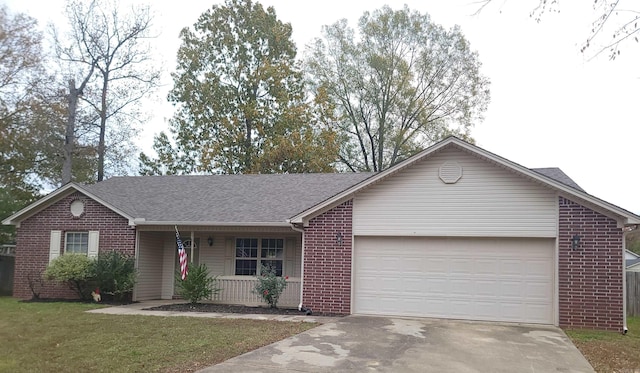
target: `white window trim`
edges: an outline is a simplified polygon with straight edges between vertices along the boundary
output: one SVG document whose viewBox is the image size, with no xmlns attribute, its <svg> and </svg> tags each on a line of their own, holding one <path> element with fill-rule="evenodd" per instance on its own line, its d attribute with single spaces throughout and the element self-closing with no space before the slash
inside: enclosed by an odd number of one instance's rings
<svg viewBox="0 0 640 373">
<path fill-rule="evenodd" d="M 286 245 L 286 237 L 273 237 L 240 236 L 234 237 L 233 244 L 233 275 L 246 277 L 247 276 L 254 276 L 252 275 L 240 275 L 236 274 L 236 270 L 237 260 L 256 260 L 256 277 L 261 275 L 262 261 L 280 261 L 282 264 L 282 275 L 284 276 L 286 272 L 286 254 L 287 250 Z M 282 240 L 282 259 L 261 258 L 262 250 L 262 239 L 271 239 Z M 237 257 L 237 239 L 257 239 L 258 245 L 257 257 Z"/>
</svg>

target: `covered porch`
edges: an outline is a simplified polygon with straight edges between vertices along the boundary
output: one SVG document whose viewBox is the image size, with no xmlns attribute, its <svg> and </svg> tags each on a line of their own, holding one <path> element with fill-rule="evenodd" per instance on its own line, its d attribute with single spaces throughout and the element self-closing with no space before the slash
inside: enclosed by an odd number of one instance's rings
<svg viewBox="0 0 640 373">
<path fill-rule="evenodd" d="M 285 308 L 296 308 L 301 300 L 302 235 L 288 227 L 238 227 L 178 226 L 180 235 L 188 255 L 189 265 L 206 264 L 211 276 L 217 276 L 217 287 L 223 289 L 208 300 L 213 303 L 236 304 L 255 306 L 264 304 L 259 296 L 252 291 L 256 283 L 262 265 L 269 265 L 277 269 L 278 275 L 288 276 L 286 288 L 280 298 L 278 306 Z M 179 267 L 174 226 L 138 226 L 136 234 L 136 263 L 138 274 L 138 280 L 133 293 L 133 301 L 161 299 L 167 300 L 177 298 L 175 276 Z"/>
</svg>

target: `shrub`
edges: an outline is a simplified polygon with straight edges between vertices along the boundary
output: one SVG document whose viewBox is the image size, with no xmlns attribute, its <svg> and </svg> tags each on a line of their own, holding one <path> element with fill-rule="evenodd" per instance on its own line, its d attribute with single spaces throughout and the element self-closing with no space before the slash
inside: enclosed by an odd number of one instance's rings
<svg viewBox="0 0 640 373">
<path fill-rule="evenodd" d="M 89 283 L 93 276 L 92 269 L 92 260 L 83 254 L 65 254 L 54 259 L 47 267 L 44 274 L 45 278 L 67 284 L 69 288 L 76 292 L 80 298 L 84 300 L 89 299 L 90 291 Z"/>
<path fill-rule="evenodd" d="M 281 294 L 287 286 L 286 278 L 276 276 L 276 273 L 274 268 L 270 266 L 262 266 L 261 272 L 261 276 L 258 277 L 258 283 L 255 285 L 254 292 L 261 296 L 263 300 L 272 308 L 277 308 L 277 303 Z"/>
<path fill-rule="evenodd" d="M 184 298 L 195 304 L 204 299 L 209 299 L 213 295 L 217 293 L 222 289 L 215 287 L 217 280 L 217 276 L 213 277 L 209 275 L 208 267 L 204 264 L 197 266 L 189 267 L 189 271 L 184 281 L 182 280 L 179 271 L 176 275 L 177 293 Z"/>
<path fill-rule="evenodd" d="M 44 285 L 44 270 L 34 270 L 32 271 L 28 271 L 26 275 L 27 279 L 28 286 L 32 293 L 32 300 L 40 300 L 40 294 Z"/>
<path fill-rule="evenodd" d="M 97 258 L 93 263 L 93 273 L 95 277 L 96 284 L 102 295 L 107 294 L 113 297 L 114 300 L 120 302 L 125 301 L 129 295 L 133 290 L 136 281 L 135 258 L 116 251 L 101 252 Z"/>
</svg>

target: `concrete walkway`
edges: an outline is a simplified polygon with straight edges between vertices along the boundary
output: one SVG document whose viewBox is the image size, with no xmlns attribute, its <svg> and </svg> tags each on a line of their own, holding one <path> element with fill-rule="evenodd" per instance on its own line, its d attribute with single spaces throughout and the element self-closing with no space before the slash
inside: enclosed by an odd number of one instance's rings
<svg viewBox="0 0 640 373">
<path fill-rule="evenodd" d="M 92 313 L 119 315 L 134 315 L 157 316 L 167 317 L 172 316 L 212 318 L 241 319 L 301 322 L 326 323 L 335 321 L 340 318 L 331 317 L 313 316 L 307 316 L 303 314 L 297 315 L 252 314 L 225 313 L 189 312 L 167 311 L 144 310 L 150 308 L 163 305 L 175 303 L 185 303 L 185 300 L 155 300 L 153 301 L 146 301 L 130 304 L 97 309 L 85 312 Z"/>
</svg>

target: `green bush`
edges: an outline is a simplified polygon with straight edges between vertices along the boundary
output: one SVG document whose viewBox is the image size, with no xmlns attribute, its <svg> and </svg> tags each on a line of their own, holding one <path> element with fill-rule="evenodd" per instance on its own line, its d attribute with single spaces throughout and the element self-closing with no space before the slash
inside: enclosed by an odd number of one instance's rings
<svg viewBox="0 0 640 373">
<path fill-rule="evenodd" d="M 110 251 L 106 252 L 101 252 L 96 260 L 92 263 L 94 278 L 97 286 L 103 296 L 106 294 L 112 296 L 114 301 L 121 302 L 126 301 L 133 290 L 136 280 L 135 259 L 131 256 L 126 255 L 116 251 Z"/>
<path fill-rule="evenodd" d="M 204 264 L 197 266 L 189 267 L 188 275 L 183 281 L 179 272 L 176 275 L 177 293 L 185 299 L 189 300 L 192 303 L 197 303 L 201 300 L 210 298 L 222 289 L 215 287 L 217 280 L 217 276 L 213 277 L 209 275 L 208 267 Z"/>
<path fill-rule="evenodd" d="M 277 308 L 277 303 L 281 294 L 287 286 L 286 278 L 276 276 L 275 268 L 268 266 L 262 266 L 261 272 L 261 276 L 258 277 L 258 283 L 255 285 L 254 292 L 261 296 L 264 301 L 272 308 Z"/>
<path fill-rule="evenodd" d="M 90 282 L 93 276 L 92 269 L 92 260 L 83 254 L 64 254 L 54 259 L 46 269 L 44 275 L 46 279 L 57 281 L 68 285 L 70 289 L 76 292 L 81 299 L 85 300 L 89 299 L 90 293 Z"/>
</svg>

